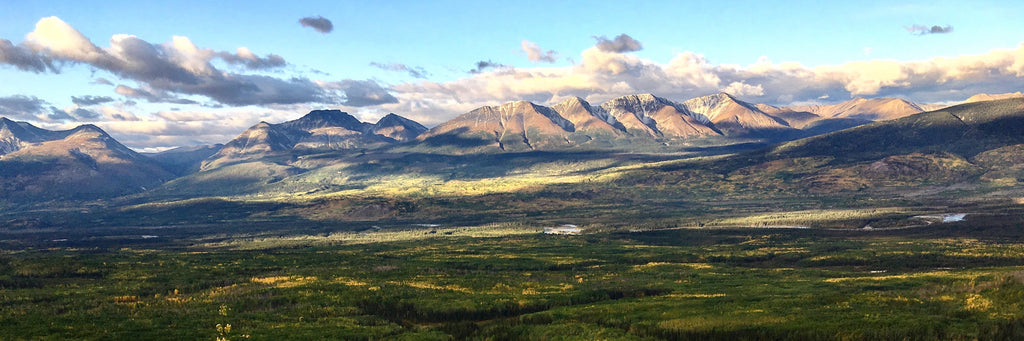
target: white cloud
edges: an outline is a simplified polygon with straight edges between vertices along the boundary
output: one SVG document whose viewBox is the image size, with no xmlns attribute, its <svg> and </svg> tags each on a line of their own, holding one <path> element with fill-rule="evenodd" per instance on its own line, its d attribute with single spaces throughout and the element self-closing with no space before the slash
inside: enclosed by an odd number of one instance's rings
<svg viewBox="0 0 1024 341">
<path fill-rule="evenodd" d="M 541 62 L 553 63 L 558 59 L 558 54 L 556 51 L 552 50 L 545 51 L 536 43 L 525 40 L 521 41 L 521 48 L 527 55 L 528 60 L 536 63 Z"/>
<path fill-rule="evenodd" d="M 667 63 L 661 64 L 626 53 L 606 52 L 594 47 L 581 52 L 582 63 L 566 67 L 503 68 L 444 83 L 422 81 L 398 84 L 391 87 L 399 103 L 381 106 L 418 119 L 428 125 L 439 123 L 477 107 L 524 99 L 550 105 L 569 96 L 580 96 L 596 104 L 618 96 L 639 93 L 653 93 L 670 99 L 683 100 L 720 91 L 730 92 L 748 101 L 784 105 L 794 102 L 841 101 L 857 96 L 875 97 L 898 96 L 921 102 L 949 101 L 951 97 L 962 99 L 979 92 L 999 93 L 1024 88 L 1024 43 L 1015 49 L 991 51 L 985 54 L 932 59 L 920 61 L 873 60 L 852 62 L 836 65 L 810 67 L 794 62 L 776 63 L 764 56 L 748 66 L 715 64 L 699 53 L 691 52 L 679 53 Z"/>
<path fill-rule="evenodd" d="M 763 87 L 760 85 L 749 85 L 742 82 L 732 82 L 729 86 L 725 87 L 722 91 L 733 95 L 745 97 L 751 97 L 762 96 L 764 93 Z"/>
<path fill-rule="evenodd" d="M 10 64 L 27 71 L 40 72 L 47 70 L 60 71 L 52 65 L 81 63 L 109 72 L 123 79 L 136 81 L 151 94 L 163 93 L 165 96 L 147 97 L 148 100 L 176 103 L 175 99 L 183 95 L 196 95 L 206 97 L 222 104 L 237 106 L 306 103 L 333 103 L 339 96 L 318 86 L 308 79 L 298 77 L 280 78 L 263 75 L 243 74 L 220 70 L 211 63 L 216 58 L 232 65 L 241 65 L 252 71 L 280 67 L 287 64 L 282 57 L 272 54 L 260 58 L 246 47 L 240 47 L 233 53 L 197 47 L 188 37 L 175 36 L 163 44 L 152 44 L 132 35 L 122 34 L 111 36 L 107 49 L 97 46 L 80 32 L 57 17 L 47 17 L 38 21 L 34 31 L 28 34 L 23 44 L 15 45 L 6 40 L 0 41 L 0 63 Z"/>
</svg>

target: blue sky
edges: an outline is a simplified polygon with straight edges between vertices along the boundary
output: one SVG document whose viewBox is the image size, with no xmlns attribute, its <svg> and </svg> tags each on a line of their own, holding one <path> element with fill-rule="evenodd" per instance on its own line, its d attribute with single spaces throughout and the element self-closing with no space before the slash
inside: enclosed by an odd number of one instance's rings
<svg viewBox="0 0 1024 341">
<path fill-rule="evenodd" d="M 433 125 L 479 106 L 525 99 L 548 105 L 574 95 L 596 103 L 628 93 L 649 92 L 677 101 L 725 90 L 747 101 L 774 104 L 841 101 L 854 97 L 894 96 L 921 102 L 955 102 L 978 92 L 1016 92 L 1024 85 L 1024 22 L 1014 16 L 1024 12 L 1024 4 L 1016 1 L 968 2 L 774 2 L 552 1 L 486 2 L 450 1 L 274 1 L 219 2 L 197 1 L 7 1 L 0 4 L 0 43 L 7 42 L 0 56 L 0 115 L 56 129 L 93 122 L 136 149 L 158 149 L 179 145 L 223 142 L 258 121 L 278 122 L 296 118 L 314 108 L 339 108 L 371 121 L 391 111 Z M 305 17 L 329 19 L 334 30 L 324 33 L 298 23 Z M 482 62 L 493 66 L 469 73 Z M 63 39 L 80 34 L 86 41 Z M 239 94 L 235 88 L 259 89 Z"/>
</svg>

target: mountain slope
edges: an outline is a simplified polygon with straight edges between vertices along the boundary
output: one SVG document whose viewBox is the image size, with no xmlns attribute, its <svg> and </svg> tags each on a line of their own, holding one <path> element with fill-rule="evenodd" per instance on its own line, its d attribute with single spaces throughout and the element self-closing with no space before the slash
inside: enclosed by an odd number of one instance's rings
<svg viewBox="0 0 1024 341">
<path fill-rule="evenodd" d="M 6 199 L 18 202 L 29 202 L 43 200 L 84 200 L 104 198 L 144 191 L 174 177 L 152 160 L 129 149 L 94 125 L 84 125 L 70 130 L 53 132 L 40 129 L 23 122 L 18 122 L 19 126 L 34 133 L 37 138 L 53 138 L 32 143 L 22 142 L 19 150 L 0 156 L 0 190 Z"/>
<path fill-rule="evenodd" d="M 813 113 L 824 118 L 849 118 L 873 121 L 895 119 L 919 113 L 924 111 L 919 105 L 902 99 L 894 98 L 876 98 L 870 99 L 860 98 L 856 98 L 845 102 L 829 105 L 793 106 L 787 108 L 796 111 L 803 111 Z"/>
<path fill-rule="evenodd" d="M 402 142 L 411 141 L 424 132 L 428 130 L 427 128 L 417 122 L 408 119 L 392 113 L 389 113 L 372 126 L 370 131 L 374 134 L 384 136 Z"/>
<path fill-rule="evenodd" d="M 375 147 L 396 141 L 394 139 L 374 133 L 375 125 L 362 122 L 347 113 L 336 110 L 315 110 L 298 119 L 277 124 L 261 122 L 251 127 L 232 140 L 224 144 L 223 148 L 202 163 L 200 170 L 206 170 L 229 164 L 262 158 L 272 154 L 292 151 L 311 152 Z"/>
<path fill-rule="evenodd" d="M 180 147 L 156 153 L 144 154 L 158 163 L 172 173 L 179 176 L 196 172 L 200 169 L 201 162 L 219 151 L 224 146 L 221 144 L 205 145 Z"/>
<path fill-rule="evenodd" d="M 574 124 L 551 109 L 524 101 L 518 101 L 496 106 L 485 106 L 466 113 L 425 132 L 419 139 L 427 142 L 464 140 L 469 141 L 487 141 L 482 143 L 503 150 L 531 150 L 541 148 L 549 148 L 568 145 L 567 136 L 576 130 Z"/>
<path fill-rule="evenodd" d="M 754 105 L 741 101 L 726 93 L 719 93 L 711 95 L 694 98 L 682 103 L 689 111 L 706 116 L 715 127 L 727 135 L 738 135 L 777 134 L 796 131 L 786 121 L 769 115 Z"/>
<path fill-rule="evenodd" d="M 709 119 L 704 115 L 693 113 L 686 108 L 676 103 L 650 94 L 642 94 L 638 95 L 629 95 L 613 99 L 600 106 L 625 127 L 630 134 L 654 137 L 697 137 L 717 135 L 722 135 L 719 131 L 712 127 Z"/>
<path fill-rule="evenodd" d="M 828 192 L 886 186 L 950 185 L 956 183 L 992 183 L 997 186 L 1016 185 L 1024 176 L 1024 168 L 1005 160 L 1015 160 L 1017 152 L 1024 150 L 1024 99 L 1009 99 L 959 105 L 893 120 L 876 122 L 827 134 L 788 142 L 770 148 L 713 160 L 684 161 L 656 168 L 667 172 L 648 180 L 666 182 L 697 178 L 722 180 L 686 185 L 713 188 L 769 189 L 773 191 Z"/>
<path fill-rule="evenodd" d="M 972 103 L 976 102 L 997 100 L 1015 98 L 1024 98 L 1024 93 L 1018 91 L 1014 93 L 994 94 L 988 94 L 982 93 L 974 95 L 965 100 L 963 103 Z"/>
<path fill-rule="evenodd" d="M 1010 144 L 1024 142 L 1024 99 L 1009 99 L 1005 100 L 965 104 L 914 115 L 891 121 L 876 122 L 826 135 L 818 136 L 783 144 L 774 149 L 770 155 L 781 157 L 797 157 L 817 155 L 833 155 L 838 158 L 854 161 L 908 152 L 947 152 L 969 158 L 985 150 Z"/>
<path fill-rule="evenodd" d="M 608 135 L 616 137 L 623 136 L 626 132 L 626 128 L 606 111 L 599 107 L 593 107 L 586 101 L 578 97 L 572 97 L 553 106 L 551 108 L 561 116 L 571 122 L 577 132 L 581 133 L 601 135 Z"/>
<path fill-rule="evenodd" d="M 64 138 L 71 131 L 50 131 L 36 127 L 26 122 L 16 122 L 0 116 L 0 155 L 2 155 L 17 151 L 31 144 Z"/>
</svg>

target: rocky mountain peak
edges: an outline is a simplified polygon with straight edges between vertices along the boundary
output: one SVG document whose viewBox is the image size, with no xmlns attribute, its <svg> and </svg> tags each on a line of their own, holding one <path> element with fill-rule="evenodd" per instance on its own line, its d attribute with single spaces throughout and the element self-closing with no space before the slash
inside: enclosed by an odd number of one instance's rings
<svg viewBox="0 0 1024 341">
<path fill-rule="evenodd" d="M 340 127 L 355 131 L 360 131 L 365 130 L 367 124 L 360 121 L 348 113 L 337 110 L 314 110 L 296 120 L 283 123 L 281 125 L 288 129 L 309 130 L 327 127 Z"/>
</svg>

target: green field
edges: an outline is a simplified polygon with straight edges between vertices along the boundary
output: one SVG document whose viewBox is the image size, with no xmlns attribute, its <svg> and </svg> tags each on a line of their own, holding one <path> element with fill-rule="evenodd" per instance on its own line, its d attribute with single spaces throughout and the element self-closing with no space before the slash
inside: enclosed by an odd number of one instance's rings
<svg viewBox="0 0 1024 341">
<path fill-rule="evenodd" d="M 553 340 L 636 339 L 806 339 L 847 340 L 1018 339 L 1024 335 L 1024 235 L 1019 216 L 970 216 L 966 221 L 895 230 L 865 230 L 687 228 L 641 232 L 601 232 L 575 236 L 543 236 L 536 227 L 512 224 L 465 227 L 371 228 L 360 232 L 340 230 L 308 235 L 289 233 L 286 226 L 263 226 L 277 235 L 239 225 L 225 229 L 225 234 L 190 234 L 174 229 L 88 229 L 65 240 L 45 240 L 0 254 L 0 338 L 5 339 L 325 339 L 549 339 Z"/>
</svg>

